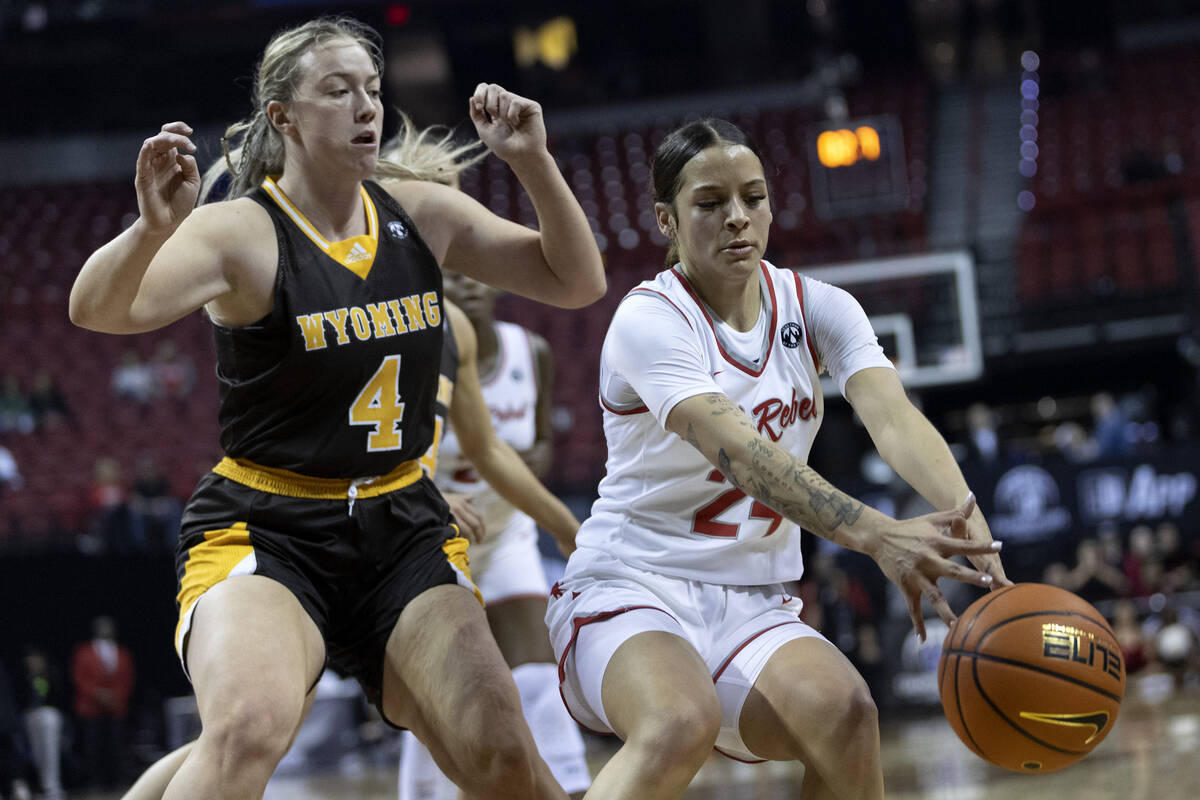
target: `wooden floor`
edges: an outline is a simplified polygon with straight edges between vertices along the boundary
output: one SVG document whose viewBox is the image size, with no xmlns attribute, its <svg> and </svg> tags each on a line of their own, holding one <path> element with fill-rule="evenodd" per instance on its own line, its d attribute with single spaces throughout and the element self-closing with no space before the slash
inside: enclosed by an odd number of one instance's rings
<svg viewBox="0 0 1200 800">
<path fill-rule="evenodd" d="M 1200 687 L 1192 687 L 1167 697 L 1141 697 L 1132 685 L 1114 730 L 1088 758 L 1060 772 L 1035 776 L 1014 774 L 992 766 L 973 755 L 958 740 L 940 714 L 882 723 L 882 751 L 888 800 L 1188 800 L 1200 799 Z M 714 755 L 697 776 L 685 797 L 689 800 L 790 800 L 798 799 L 803 767 L 785 763 L 745 765 Z M 388 763 L 372 764 L 363 759 L 331 773 L 299 777 L 280 775 L 273 779 L 266 794 L 266 800 L 392 800 L 395 796 L 395 770 Z M 587 745 L 593 770 L 603 765 L 617 743 L 611 738 L 590 738 Z M 116 795 L 94 795 L 80 800 L 115 800 Z"/>
</svg>

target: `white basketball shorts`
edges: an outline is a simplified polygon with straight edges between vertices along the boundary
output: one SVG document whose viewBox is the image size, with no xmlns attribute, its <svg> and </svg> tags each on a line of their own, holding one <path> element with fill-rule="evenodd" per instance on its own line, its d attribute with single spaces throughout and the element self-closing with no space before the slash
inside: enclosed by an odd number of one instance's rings
<svg viewBox="0 0 1200 800">
<path fill-rule="evenodd" d="M 798 618 L 802 603 L 795 595 L 795 583 L 760 586 L 731 586 L 671 577 L 638 569 L 600 551 L 585 549 L 574 553 L 561 580 L 553 587 L 546 618 L 559 667 L 560 690 L 569 711 L 579 724 L 596 733 L 612 733 L 602 702 L 602 683 L 606 667 L 619 646 L 638 633 L 660 630 L 681 636 L 695 648 L 709 668 L 722 710 L 722 728 L 715 745 L 718 752 L 741 761 L 762 761 L 745 747 L 739 732 L 739 718 L 747 696 L 772 655 L 789 640 L 807 637 L 824 638 Z"/>
<path fill-rule="evenodd" d="M 517 511 L 513 514 L 507 527 L 500 531 L 488 531 L 482 543 L 469 545 L 468 553 L 472 579 L 482 595 L 486 606 L 521 597 L 546 597 L 549 591 L 538 546 L 538 535 L 535 520 Z"/>
</svg>

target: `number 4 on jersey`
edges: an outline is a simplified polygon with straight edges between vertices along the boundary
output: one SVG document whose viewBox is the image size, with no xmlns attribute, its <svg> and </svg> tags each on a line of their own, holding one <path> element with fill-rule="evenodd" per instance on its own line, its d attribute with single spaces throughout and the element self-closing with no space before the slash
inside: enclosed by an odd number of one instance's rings
<svg viewBox="0 0 1200 800">
<path fill-rule="evenodd" d="M 401 449 L 403 431 L 400 427 L 405 407 L 399 392 L 400 355 L 386 356 L 379 368 L 367 382 L 351 405 L 349 412 L 349 424 L 354 425 L 371 425 L 374 429 L 368 435 L 367 450 L 373 453 Z"/>
<path fill-rule="evenodd" d="M 693 518 L 692 532 L 704 535 L 725 538 L 736 538 L 741 524 L 731 524 L 717 521 L 716 517 L 747 496 L 744 491 L 733 488 L 721 494 L 711 502 L 697 510 Z M 782 522 L 782 515 L 759 501 L 755 500 L 750 507 L 749 518 L 768 520 L 772 523 L 763 537 L 772 535 Z M 707 476 L 707 480 L 718 483 L 725 483 L 725 476 L 718 470 L 714 470 Z"/>
</svg>

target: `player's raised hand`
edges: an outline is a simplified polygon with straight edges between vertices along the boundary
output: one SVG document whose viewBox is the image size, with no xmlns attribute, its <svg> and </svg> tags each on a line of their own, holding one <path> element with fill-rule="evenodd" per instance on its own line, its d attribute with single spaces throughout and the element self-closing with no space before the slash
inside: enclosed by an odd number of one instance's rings
<svg viewBox="0 0 1200 800">
<path fill-rule="evenodd" d="M 164 124 L 159 132 L 144 141 L 138 155 L 135 182 L 139 212 L 144 221 L 152 228 L 175 228 L 194 208 L 201 184 L 201 177 L 193 154 L 196 149 L 189 137 L 193 129 L 183 121 Z"/>
<path fill-rule="evenodd" d="M 469 101 L 469 113 L 482 142 L 500 158 L 509 163 L 528 155 L 536 154 L 546 149 L 546 133 L 540 104 L 510 92 L 495 84 L 480 83 Z"/>
<path fill-rule="evenodd" d="M 899 522 L 885 530 L 876 540 L 870 554 L 887 577 L 900 588 L 905 597 L 915 630 L 922 641 L 926 638 L 921 598 L 927 598 L 944 622 L 949 626 L 957 619 L 937 585 L 937 580 L 944 577 L 987 588 L 994 583 L 994 577 L 951 560 L 956 556 L 975 556 L 994 555 L 1000 550 L 1000 542 L 976 542 L 967 538 L 967 523 L 975 509 L 975 500 L 972 493 L 963 505 L 954 510 L 938 512 Z"/>
</svg>

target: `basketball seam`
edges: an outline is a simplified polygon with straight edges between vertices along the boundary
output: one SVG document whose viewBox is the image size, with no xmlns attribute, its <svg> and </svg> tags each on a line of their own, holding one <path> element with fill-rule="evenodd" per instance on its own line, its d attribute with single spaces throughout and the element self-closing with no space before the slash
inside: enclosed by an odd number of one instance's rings
<svg viewBox="0 0 1200 800">
<path fill-rule="evenodd" d="M 977 669 L 978 665 L 973 663 L 972 668 L 973 676 L 978 693 L 1000 718 L 1023 736 L 1046 748 L 1065 755 L 1080 756 L 1088 754 L 1091 750 L 1071 750 L 1059 747 L 1043 740 L 1025 730 L 1008 717 L 992 700 L 983 687 L 979 679 Z"/>
<path fill-rule="evenodd" d="M 981 660 L 1028 669 L 1042 674 L 1049 675 L 1091 690 L 1108 698 L 1117 703 L 1122 702 L 1122 697 L 1088 682 L 1022 661 L 989 654 L 984 654 L 956 649 L 946 651 L 950 654 Z"/>
<path fill-rule="evenodd" d="M 979 617 L 988 606 L 1002 595 L 1017 587 L 1014 585 L 991 593 L 987 600 L 971 618 L 968 623 L 961 639 L 958 644 L 959 647 L 964 646 L 967 638 Z"/>
<path fill-rule="evenodd" d="M 962 707 L 961 698 L 961 694 L 958 690 L 958 669 L 963 660 L 960 653 L 956 660 L 954 672 L 954 691 L 955 703 L 963 729 L 970 740 L 970 747 L 979 755 L 986 758 L 982 749 L 971 732 L 966 720 Z"/>
<path fill-rule="evenodd" d="M 959 657 L 955 661 L 953 679 L 953 684 L 955 704 L 963 731 L 969 740 L 969 746 L 980 756 L 986 758 L 982 749 L 974 737 L 966 720 L 961 701 L 961 696 L 958 690 L 958 684 L 959 666 L 962 662 L 961 651 L 952 648 L 949 652 L 959 653 Z M 1016 587 L 1014 585 L 992 593 L 988 599 L 970 619 L 965 627 L 959 646 L 964 645 L 980 613 L 1003 594 Z M 954 635 L 953 630 L 948 640 L 953 641 Z M 941 690 L 941 684 L 939 680 L 939 694 Z"/>
</svg>

